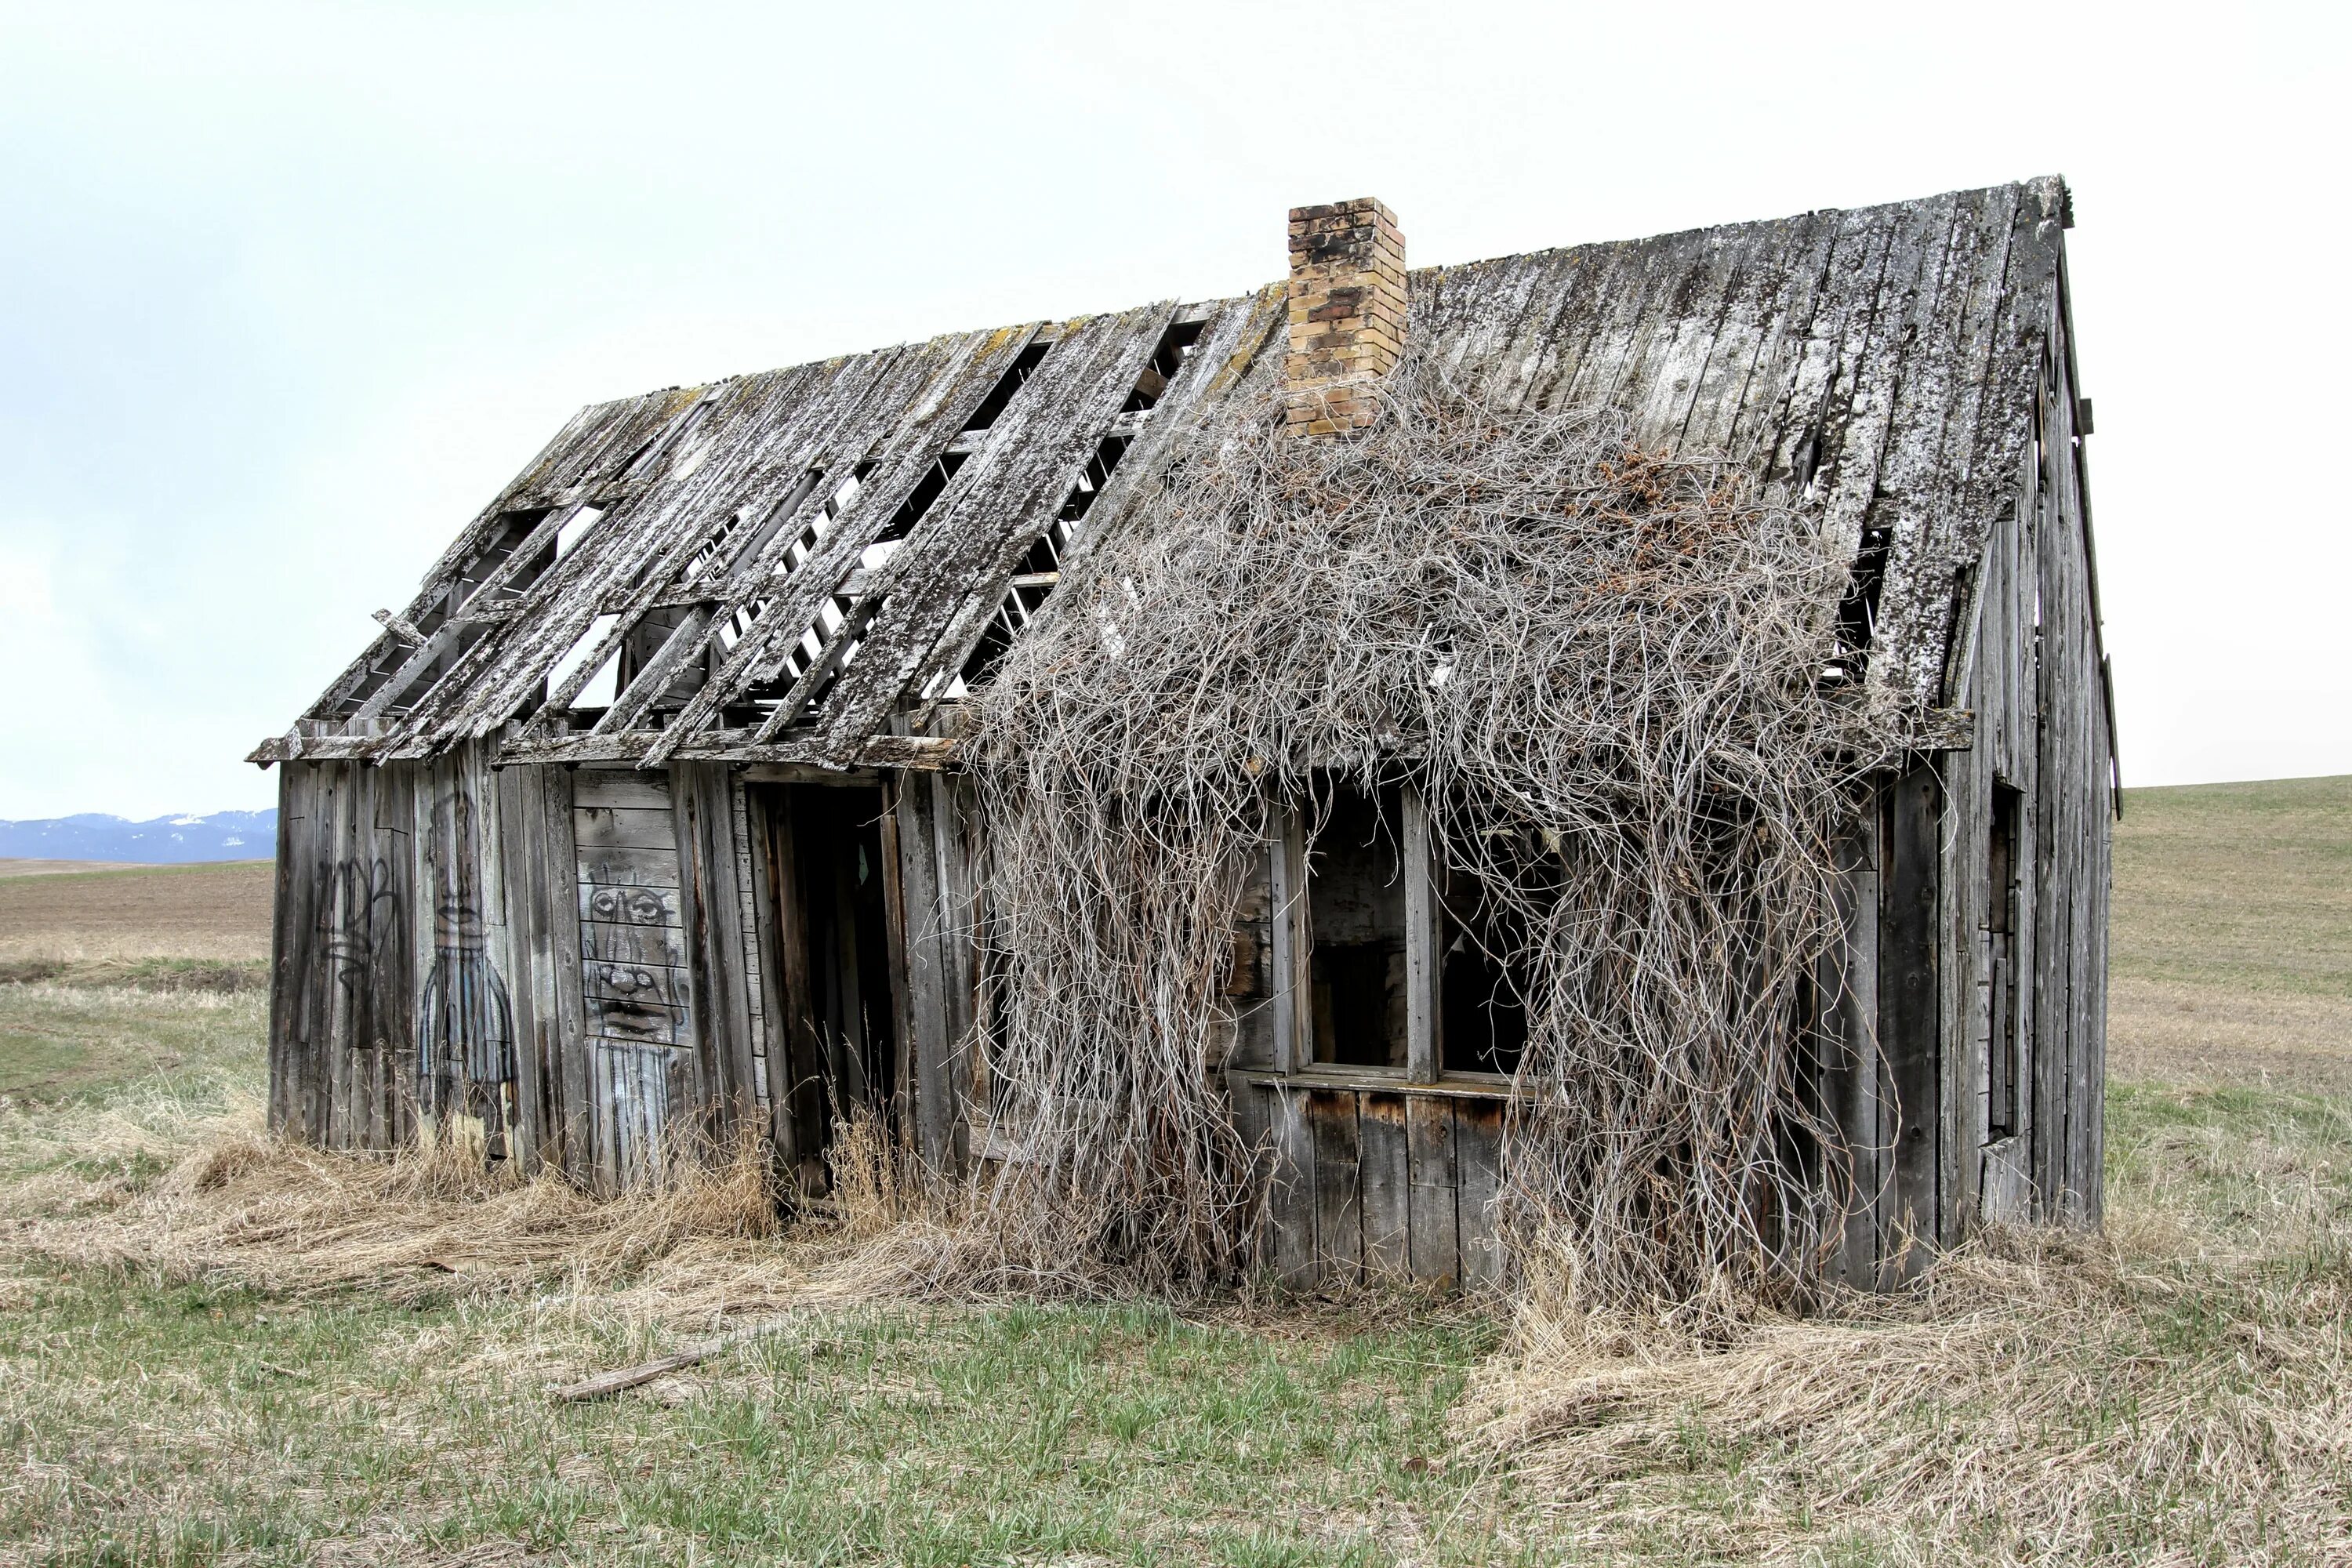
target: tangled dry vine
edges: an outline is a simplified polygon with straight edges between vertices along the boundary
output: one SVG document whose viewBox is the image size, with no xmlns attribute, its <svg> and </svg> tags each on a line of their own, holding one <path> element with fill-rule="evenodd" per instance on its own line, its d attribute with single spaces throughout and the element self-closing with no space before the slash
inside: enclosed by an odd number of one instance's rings
<svg viewBox="0 0 2352 1568">
<path fill-rule="evenodd" d="M 1811 521 L 1762 500 L 1744 470 L 1642 450 L 1607 412 L 1511 408 L 1421 361 L 1392 376 L 1381 422 L 1352 439 L 1285 437 L 1274 405 L 1221 449 L 1193 454 L 1129 526 L 1071 562 L 1053 605 L 982 692 L 971 758 L 988 848 L 987 1054 L 998 1120 L 1021 1153 L 988 1176 L 987 1212 L 1027 1250 L 1087 1256 L 1159 1289 L 1227 1276 L 1251 1262 L 1264 1207 L 1214 1071 L 1236 1035 L 1228 986 L 1234 906 L 1276 800 L 1327 802 L 1334 787 L 1410 775 L 1423 792 L 1448 872 L 1478 890 L 1478 939 L 1517 981 L 1530 1026 L 1508 1129 L 1501 1224 L 1513 1250 L 1594 1300 L 1802 1291 L 1849 1194 L 1838 1128 L 1807 1100 L 1803 1068 L 1818 962 L 1835 934 L 1832 841 L 1874 754 L 1873 728 L 1824 679 L 1848 566 Z"/>
</svg>

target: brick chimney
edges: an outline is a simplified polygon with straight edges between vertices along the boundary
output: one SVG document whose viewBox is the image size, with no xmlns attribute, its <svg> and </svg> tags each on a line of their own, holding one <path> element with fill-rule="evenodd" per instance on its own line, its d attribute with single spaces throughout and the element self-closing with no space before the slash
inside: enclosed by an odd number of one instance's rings
<svg viewBox="0 0 2352 1568">
<path fill-rule="evenodd" d="M 1373 420 L 1376 404 L 1363 393 L 1393 368 L 1402 353 L 1406 323 L 1404 240 L 1393 214 L 1377 199 L 1362 198 L 1334 204 L 1294 208 L 1289 213 L 1288 353 L 1286 362 L 1287 433 L 1320 435 L 1363 427 Z"/>
</svg>

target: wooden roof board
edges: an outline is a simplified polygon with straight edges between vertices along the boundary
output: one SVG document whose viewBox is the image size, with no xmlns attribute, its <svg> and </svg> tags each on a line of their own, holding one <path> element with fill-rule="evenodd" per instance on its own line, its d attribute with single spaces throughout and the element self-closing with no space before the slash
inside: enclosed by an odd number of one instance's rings
<svg viewBox="0 0 2352 1568">
<path fill-rule="evenodd" d="M 969 595 L 994 579 L 998 554 L 1011 540 L 1040 534 L 1062 503 L 1156 353 L 1176 310 L 1174 300 L 1115 315 L 1094 318 L 1068 328 L 997 423 L 1003 426 L 968 463 L 972 478 L 952 499 L 943 497 L 890 562 L 869 594 L 887 605 L 874 624 L 850 676 L 837 684 L 821 725 L 824 741 L 845 751 L 887 729 L 888 717 Z"/>
<path fill-rule="evenodd" d="M 1034 335 L 1033 325 L 993 334 L 971 361 L 929 376 L 912 406 L 897 418 L 886 401 L 878 398 L 842 446 L 843 460 L 875 464 L 863 487 L 802 565 L 779 578 L 775 570 L 793 542 L 790 527 L 780 532 L 752 568 L 752 582 L 770 584 L 771 602 L 721 668 L 714 691 L 689 711 L 684 721 L 697 725 L 723 691 L 778 678 L 786 654 L 854 571 L 861 553 L 879 537 Z M 818 496 L 803 510 L 813 521 L 824 503 Z"/>
<path fill-rule="evenodd" d="M 1116 519 L 1137 515 L 1131 499 L 1150 491 L 1167 472 L 1170 461 L 1198 439 L 1220 439 L 1231 422 L 1222 417 L 1225 400 L 1254 367 L 1266 384 L 1281 356 L 1264 352 L 1281 340 L 1286 313 L 1283 289 L 1272 286 L 1256 295 L 1218 302 L 1206 310 L 1193 352 L 1165 389 L 1063 556 L 1065 572 L 1092 550 Z M 913 693 L 936 694 L 961 671 L 990 619 L 1003 602 L 1021 561 L 1052 521 L 1051 512 L 1032 517 L 1002 542 L 988 574 L 965 596 L 927 660 L 905 685 Z M 924 696 L 914 716 L 919 728 L 937 707 L 937 695 Z"/>
<path fill-rule="evenodd" d="M 538 754 L 734 756 L 840 763 L 886 745 L 885 730 L 963 660 L 1160 342 L 1174 307 L 1157 305 L 1062 325 L 1050 352 L 887 563 L 858 580 L 861 614 L 832 634 L 835 674 L 812 731 L 788 705 L 752 732 L 719 730 L 719 716 L 754 686 L 770 688 L 826 600 L 848 589 L 859 559 L 1038 328 L 971 333 L 583 409 L 441 558 L 412 608 L 437 603 L 511 511 L 604 500 L 614 506 L 577 549 L 517 597 L 409 707 L 339 735 L 337 715 L 387 664 L 415 657 L 388 631 L 341 678 L 295 732 L 255 755 L 427 755 L 466 737 L 502 733 Z M 1514 401 L 1617 407 L 1643 444 L 1747 465 L 1776 497 L 1813 513 L 1851 551 L 1867 526 L 1892 530 L 1867 679 L 1893 709 L 1922 713 L 1943 700 L 1954 617 L 1969 612 L 1953 591 L 2029 451 L 2040 358 L 2053 328 L 2064 188 L 2050 180 L 1411 272 L 1409 331 L 1455 375 Z M 1072 548 L 1080 553 L 1134 523 L 1170 461 L 1260 412 L 1281 370 L 1283 288 L 1204 305 L 1200 349 L 1130 444 Z M 549 675 L 603 615 L 617 616 L 605 652 L 657 604 L 697 615 L 675 661 L 705 652 L 736 610 L 757 614 L 669 731 L 613 731 L 643 717 L 620 710 L 592 737 L 547 733 Z M 724 579 L 685 565 L 737 509 L 772 510 L 798 495 L 797 512 Z M 869 480 L 797 570 L 776 570 L 833 484 L 800 493 L 806 474 L 871 463 Z"/>
</svg>

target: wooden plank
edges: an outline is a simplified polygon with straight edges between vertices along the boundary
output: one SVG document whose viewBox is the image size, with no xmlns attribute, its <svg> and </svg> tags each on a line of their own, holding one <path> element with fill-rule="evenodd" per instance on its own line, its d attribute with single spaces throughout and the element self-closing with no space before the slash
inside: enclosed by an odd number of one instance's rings
<svg viewBox="0 0 2352 1568">
<path fill-rule="evenodd" d="M 1270 847 L 1270 909 L 1272 959 L 1273 1067 L 1277 1073 L 1293 1073 L 1306 1066 L 1313 1058 L 1305 1042 L 1310 1037 L 1308 963 L 1304 826 L 1297 810 L 1285 804 L 1268 808 L 1273 838 Z"/>
<path fill-rule="evenodd" d="M 1320 1277 L 1315 1238 L 1316 1174 L 1314 1142 L 1305 1094 L 1273 1085 L 1247 1085 L 1239 1091 L 1262 1093 L 1266 1097 L 1271 1146 L 1269 1207 L 1275 1268 L 1285 1283 L 1295 1289 L 1310 1289 Z"/>
<path fill-rule="evenodd" d="M 1360 1162 L 1364 1263 L 1367 1274 L 1402 1279 L 1411 1274 L 1410 1182 L 1407 1098 L 1402 1095 L 1368 1093 L 1360 1097 L 1359 1109 Z"/>
<path fill-rule="evenodd" d="M 715 1019 L 725 1022 L 724 1048 L 720 1060 L 729 1111 L 725 1132 L 761 1126 L 758 1068 L 759 1045 L 753 1026 L 754 985 L 745 960 L 751 939 L 745 918 L 746 887 L 750 868 L 738 837 L 740 785 L 725 764 L 705 763 L 699 816 L 696 826 L 698 843 L 710 868 L 707 887 L 710 927 L 708 958 L 713 983 Z"/>
<path fill-rule="evenodd" d="M 324 988 L 320 1015 L 321 1029 L 317 1042 L 321 1050 L 318 1121 L 320 1140 L 327 1148 L 351 1150 L 351 1113 L 367 1042 L 362 995 L 356 987 L 338 984 Z M 361 767 L 339 769 L 332 797 L 324 815 L 333 852 L 341 865 L 353 865 L 364 853 L 365 822 L 373 819 L 374 776 Z M 354 904 L 360 891 L 341 877 L 331 896 L 333 929 L 339 937 L 349 942 L 357 923 Z"/>
<path fill-rule="evenodd" d="M 692 984 L 690 1016 L 694 1053 L 686 1080 L 694 1113 L 719 1146 L 724 1148 L 738 1128 L 755 1122 L 758 1115 L 747 978 L 743 972 L 738 864 L 732 827 L 732 782 L 724 763 L 688 762 L 671 766 L 676 847 L 681 879 L 681 912 Z"/>
<path fill-rule="evenodd" d="M 1235 1139 L 1246 1156 L 1244 1186 L 1259 1205 L 1254 1213 L 1263 1223 L 1257 1226 L 1248 1264 L 1253 1272 L 1274 1268 L 1273 1205 L 1271 1185 L 1274 1153 L 1270 1092 L 1255 1086 L 1229 1080 L 1225 1087 Z"/>
<path fill-rule="evenodd" d="M 1442 1018 L 1437 996 L 1440 938 L 1434 882 L 1437 868 L 1426 806 L 1417 784 L 1407 781 L 1401 789 L 1402 841 L 1401 853 L 1404 884 L 1407 1015 L 1407 1078 L 1423 1084 L 1436 1080 L 1443 1059 Z"/>
<path fill-rule="evenodd" d="M 902 873 L 902 850 L 894 800 L 887 800 L 877 822 L 885 914 L 887 970 L 891 1005 L 897 1023 L 894 1041 L 896 1058 L 892 1114 L 902 1141 L 927 1160 L 932 1158 L 916 1100 L 919 1086 L 908 953 L 908 908 Z M 845 900 L 838 918 L 845 928 L 855 931 L 855 921 Z M 908 792 L 904 779 L 891 791 L 893 795 Z"/>
<path fill-rule="evenodd" d="M 496 771 L 490 780 L 501 829 L 498 854 L 509 916 L 508 968 L 516 1072 L 509 1156 L 526 1174 L 538 1173 L 546 1120 L 542 1009 L 551 1004 L 551 994 L 543 988 L 544 926 L 548 910 L 546 890 L 539 875 L 542 795 L 531 768 Z M 573 919 L 568 883 L 553 909 L 558 918 Z"/>
<path fill-rule="evenodd" d="M 1306 1114 L 1313 1144 L 1315 1246 L 1318 1275 L 1345 1281 L 1361 1279 L 1364 1253 L 1360 1160 L 1359 1094 L 1340 1091 L 1311 1090 L 1306 1096 Z"/>
<path fill-rule="evenodd" d="M 656 811 L 667 815 L 672 808 L 671 783 L 667 773 L 626 768 L 581 767 L 572 772 L 572 795 L 576 810 L 634 810 Z"/>
<path fill-rule="evenodd" d="M 665 928 L 682 934 L 684 929 L 680 892 L 672 885 L 651 886 L 583 879 L 576 884 L 578 913 L 583 931 L 588 924 Z"/>
<path fill-rule="evenodd" d="M 1840 1247 L 1831 1274 L 1858 1288 L 1868 1288 L 1876 1276 L 1881 1255 L 1880 1205 L 1888 1196 L 1880 1099 L 1881 1068 L 1877 1037 L 1880 915 L 1879 811 L 1874 798 L 1861 819 L 1833 847 L 1837 875 L 1832 888 L 1843 941 L 1824 956 L 1820 988 L 1824 1003 L 1824 1044 L 1832 1060 L 1824 1076 L 1823 1107 L 1837 1122 L 1845 1145 L 1851 1175 Z"/>
<path fill-rule="evenodd" d="M 638 1003 L 683 1012 L 693 1005 L 694 984 L 690 966 L 672 967 L 608 959 L 587 959 L 583 964 L 583 994 L 591 1002 L 607 1005 Z"/>
<path fill-rule="evenodd" d="M 578 847 L 579 880 L 584 884 L 612 887 L 641 887 L 666 889 L 674 893 L 681 887 L 678 854 L 675 847 L 644 849 L 622 848 L 598 848 L 584 845 Z M 579 814 L 575 811 L 575 832 Z"/>
<path fill-rule="evenodd" d="M 683 928 L 676 924 L 646 924 L 590 920 L 578 921 L 578 934 L 581 956 L 584 961 L 653 964 L 668 968 L 685 968 L 688 963 Z"/>
<path fill-rule="evenodd" d="M 1409 1187 L 1410 1271 L 1422 1280 L 1450 1283 L 1461 1278 L 1461 1263 L 1457 1207 L 1458 1177 L 1454 1152 L 1453 1100 L 1435 1097 L 1405 1096 Z"/>
<path fill-rule="evenodd" d="M 1510 1079 L 1497 1074 L 1455 1072 L 1429 1084 L 1411 1083 L 1392 1068 L 1319 1064 L 1296 1074 L 1279 1074 L 1267 1069 L 1244 1067 L 1228 1068 L 1230 1075 L 1255 1082 L 1307 1089 L 1326 1089 L 1348 1093 L 1394 1092 L 1412 1098 L 1465 1099 L 1507 1101 L 1515 1094 Z"/>
<path fill-rule="evenodd" d="M 316 964 L 313 948 L 318 920 L 313 900 L 320 858 L 313 843 L 312 803 L 317 766 L 289 763 L 280 768 L 278 783 L 278 814 L 276 829 L 268 1057 L 268 1125 L 271 1132 L 303 1140 L 311 1137 L 301 1099 L 309 1066 L 298 1045 L 299 1020 L 310 1001 L 309 978 Z"/>
<path fill-rule="evenodd" d="M 898 904 L 906 922 L 901 937 L 905 978 L 902 1037 L 913 1073 L 914 1141 L 921 1158 L 930 1169 L 945 1169 L 951 1152 L 952 1087 L 947 1080 L 952 1040 L 947 996 L 948 917 L 939 883 L 938 799 L 927 780 L 902 779 L 892 792 L 896 853 L 884 856 L 898 866 Z"/>
<path fill-rule="evenodd" d="M 961 1169 L 969 1157 L 969 1110 L 982 1102 L 977 1096 L 982 1065 L 977 1047 L 979 972 L 977 886 L 972 871 L 966 824 L 978 816 L 969 780 L 934 773 L 918 780 L 909 776 L 906 788 L 927 788 L 932 796 L 933 845 L 937 859 L 937 885 L 941 914 L 940 955 L 947 1048 L 936 1080 L 940 1092 L 939 1112 L 948 1144 L 942 1153 L 953 1168 Z"/>
<path fill-rule="evenodd" d="M 773 845 L 778 827 L 772 819 L 780 800 L 774 788 L 751 785 L 743 790 L 751 877 L 752 928 L 756 949 L 754 972 L 761 1003 L 759 1023 L 766 1079 L 765 1099 L 769 1132 L 779 1170 L 796 1172 L 802 1150 L 792 1106 L 792 1050 L 787 1000 L 783 987 L 782 940 L 774 891 L 777 886 Z"/>
<path fill-rule="evenodd" d="M 1942 1005 L 1939 984 L 1939 832 L 1943 789 L 1932 766 L 1920 763 L 1903 773 L 1891 787 L 1880 927 L 1880 1037 L 1898 1119 L 1891 1151 L 1896 1223 L 1914 1242 L 1889 1261 L 1895 1277 L 1907 1280 L 1925 1268 L 1941 1230 L 1939 1166 Z"/>
<path fill-rule="evenodd" d="M 671 809 L 666 805 L 660 808 L 591 806 L 577 807 L 574 818 L 575 841 L 583 854 L 621 849 L 658 850 L 674 849 L 675 833 Z"/>
<path fill-rule="evenodd" d="M 1457 1196 L 1456 1208 L 1461 1281 L 1465 1288 L 1492 1287 L 1504 1278 L 1504 1258 L 1497 1235 L 1495 1210 L 1498 1191 L 1504 1108 L 1500 1100 L 1461 1100 L 1453 1102 Z"/>
<path fill-rule="evenodd" d="M 581 934 L 576 850 L 572 837 L 574 773 L 560 766 L 530 769 L 537 777 L 542 797 L 540 876 L 547 897 L 547 979 L 551 996 L 549 1037 L 544 1047 L 551 1060 L 549 1125 L 555 1145 L 552 1154 L 568 1179 L 593 1189 L 596 1174 L 595 1100 L 581 986 Z"/>
<path fill-rule="evenodd" d="M 693 1046 L 689 1022 L 689 1006 L 597 995 L 583 983 L 587 1033 L 607 1039 L 667 1047 Z"/>
</svg>

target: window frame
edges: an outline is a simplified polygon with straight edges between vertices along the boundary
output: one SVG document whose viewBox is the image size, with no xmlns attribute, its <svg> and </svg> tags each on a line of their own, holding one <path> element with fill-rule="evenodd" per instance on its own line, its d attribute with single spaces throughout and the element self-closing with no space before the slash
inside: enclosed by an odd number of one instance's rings
<svg viewBox="0 0 2352 1568">
<path fill-rule="evenodd" d="M 1341 1077 L 1378 1084 L 1434 1084 L 1444 1077 L 1507 1082 L 1491 1074 L 1444 1074 L 1440 986 L 1442 904 L 1435 887 L 1436 867 L 1425 801 L 1415 782 L 1406 778 L 1400 785 L 1401 841 L 1398 853 L 1404 879 L 1407 1059 L 1403 1068 L 1318 1062 L 1315 1059 L 1309 881 L 1304 816 L 1295 803 L 1276 802 L 1270 811 L 1270 904 L 1274 1072 L 1284 1077 Z"/>
</svg>

